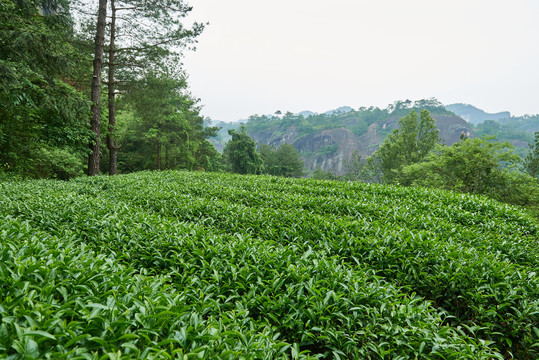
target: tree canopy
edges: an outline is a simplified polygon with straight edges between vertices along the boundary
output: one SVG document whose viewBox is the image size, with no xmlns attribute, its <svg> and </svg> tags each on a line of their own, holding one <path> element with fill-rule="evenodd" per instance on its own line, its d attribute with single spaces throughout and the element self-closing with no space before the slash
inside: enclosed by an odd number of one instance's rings
<svg viewBox="0 0 539 360">
<path fill-rule="evenodd" d="M 121 121 L 117 136 L 122 148 L 119 158 L 119 170 L 132 171 L 147 169 L 161 170 L 165 169 L 214 170 L 217 165 L 217 152 L 206 138 L 216 135 L 217 127 L 204 127 L 204 119 L 200 116 L 197 101 L 186 92 L 187 84 L 185 78 L 156 73 L 151 73 L 134 83 L 130 90 L 124 94 L 120 116 Z"/>
<path fill-rule="evenodd" d="M 230 141 L 225 146 L 223 153 L 226 162 L 232 172 L 242 174 L 260 174 L 264 171 L 262 156 L 257 151 L 255 142 L 247 133 L 246 128 L 243 124 L 238 130 L 228 130 L 231 137 Z"/>
<path fill-rule="evenodd" d="M 539 178 L 539 132 L 535 132 L 535 141 L 533 145 L 529 144 L 529 152 L 525 158 L 523 163 L 525 171 L 530 175 Z"/>
<path fill-rule="evenodd" d="M 151 2 L 135 0 L 102 0 L 83 9 L 76 0 L 8 0 L 0 2 L 0 172 L 13 172 L 24 176 L 67 178 L 82 174 L 88 156 L 88 174 L 95 175 L 110 165 L 109 174 L 116 173 L 116 154 L 119 150 L 118 142 L 126 148 L 120 157 L 123 161 L 120 171 L 174 168 L 199 169 L 219 169 L 219 154 L 206 138 L 215 135 L 217 128 L 206 128 L 199 112 L 198 100 L 189 93 L 185 73 L 181 68 L 181 56 L 184 49 L 194 43 L 204 26 L 195 22 L 189 29 L 182 24 L 191 7 L 182 0 Z M 122 133 L 115 134 L 117 108 L 124 110 L 120 117 Z M 101 114 L 109 117 L 107 131 L 101 133 Z M 110 154 L 109 160 L 99 161 L 102 154 Z M 108 88 L 108 97 L 102 96 L 102 88 Z M 105 149 L 99 145 L 104 142 L 108 143 Z M 109 105 L 101 107 L 102 100 Z"/>
<path fill-rule="evenodd" d="M 260 153 L 263 160 L 264 168 L 264 173 L 273 175 L 289 177 L 301 177 L 304 173 L 304 163 L 298 151 L 290 144 L 285 143 L 276 148 L 276 147 L 265 144 L 260 145 Z"/>
<path fill-rule="evenodd" d="M 117 171 L 117 153 L 120 147 L 116 145 L 114 135 L 116 124 L 116 89 L 126 89 L 147 73 L 172 69 L 168 73 L 168 77 L 180 72 L 182 49 L 188 45 L 196 42 L 196 37 L 202 32 L 204 25 L 196 22 L 191 29 L 187 28 L 183 25 L 182 20 L 193 9 L 182 0 L 170 0 L 154 2 L 135 0 L 109 0 L 111 9 L 107 58 L 108 118 L 108 129 L 106 137 L 107 147 L 109 154 L 109 174 L 114 175 Z M 181 75 L 178 80 L 182 80 Z"/>
<path fill-rule="evenodd" d="M 513 150 L 511 144 L 492 141 L 492 138 L 467 138 L 451 146 L 439 145 L 421 162 L 405 166 L 402 171 L 403 175 L 411 185 L 448 189 L 466 193 L 485 195 L 500 201 L 526 206 L 537 206 L 539 202 L 539 183 L 537 179 L 518 170 L 520 158 Z"/>
<path fill-rule="evenodd" d="M 0 164 L 2 169 L 26 176 L 67 178 L 81 174 L 83 166 L 81 160 L 86 155 L 88 142 L 90 138 L 87 123 L 89 111 L 89 103 L 81 92 L 71 85 L 73 73 L 80 58 L 69 40 L 73 39 L 68 1 L 47 1 L 44 6 L 41 1 L 25 0 L 5 0 L 0 5 Z"/>
<path fill-rule="evenodd" d="M 380 147 L 380 149 L 373 154 L 374 162 L 379 166 L 383 182 L 388 183 L 392 183 L 401 182 L 405 180 L 402 176 L 402 168 L 407 165 L 419 162 L 429 153 L 440 140 L 434 119 L 432 118 L 427 110 L 421 110 L 419 118 L 416 112 L 413 109 L 409 114 L 403 117 L 399 121 L 399 128 L 394 130 L 385 140 Z"/>
</svg>

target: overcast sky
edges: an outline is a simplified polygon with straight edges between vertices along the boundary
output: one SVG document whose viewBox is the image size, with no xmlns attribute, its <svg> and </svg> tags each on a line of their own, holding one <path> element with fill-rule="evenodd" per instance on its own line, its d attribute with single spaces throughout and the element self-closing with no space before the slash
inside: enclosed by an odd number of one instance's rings
<svg viewBox="0 0 539 360">
<path fill-rule="evenodd" d="M 200 37 L 196 52 L 187 52 L 183 62 L 193 95 L 201 99 L 202 114 L 215 120 L 234 121 L 256 114 L 270 114 L 278 110 L 296 112 L 307 110 L 321 112 L 345 105 L 355 108 L 374 105 L 384 108 L 396 100 L 413 100 L 435 97 L 445 104 L 460 102 L 472 104 L 488 112 L 509 111 L 515 115 L 539 113 L 539 0 L 281 0 L 187 0 L 194 7 L 189 19 L 210 23 Z"/>
</svg>

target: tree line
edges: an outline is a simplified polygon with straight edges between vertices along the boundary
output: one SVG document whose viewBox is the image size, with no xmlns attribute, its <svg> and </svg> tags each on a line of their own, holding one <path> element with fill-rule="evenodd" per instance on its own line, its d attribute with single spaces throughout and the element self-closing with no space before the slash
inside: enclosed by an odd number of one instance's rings
<svg viewBox="0 0 539 360">
<path fill-rule="evenodd" d="M 450 146 L 442 143 L 435 125 L 435 121 L 425 109 L 418 114 L 413 110 L 399 120 L 399 126 L 384 140 L 379 149 L 366 159 L 361 159 L 356 153 L 347 165 L 348 173 L 341 179 L 408 186 L 419 186 L 450 190 L 464 193 L 482 195 L 504 202 L 527 207 L 539 217 L 539 132 L 535 132 L 535 143 L 530 145 L 528 155 L 523 159 L 514 151 L 514 147 L 506 142 L 499 142 L 493 137 L 468 138 L 463 135 L 459 141 Z M 314 177 L 338 179 L 333 175 L 318 171 Z"/>
<path fill-rule="evenodd" d="M 340 176 L 317 169 L 311 174 L 305 174 L 299 153 L 289 144 L 284 144 L 277 148 L 263 144 L 259 146 L 248 135 L 246 126 L 242 125 L 239 130 L 228 130 L 232 138 L 224 148 L 224 155 L 234 172 L 245 174 L 259 174 L 266 173 L 275 175 L 294 176 L 308 175 L 316 179 L 329 180 L 357 181 L 406 186 L 421 186 L 486 196 L 503 202 L 527 207 L 539 217 L 539 132 L 535 132 L 535 143 L 530 145 L 527 156 L 523 159 L 516 153 L 513 146 L 506 142 L 500 142 L 491 136 L 468 138 L 463 134 L 460 141 L 449 146 L 444 144 L 441 139 L 433 117 L 427 109 L 421 109 L 418 113 L 413 109 L 407 113 L 403 109 L 402 113 L 406 114 L 399 119 L 398 127 L 389 134 L 377 150 L 369 157 L 363 160 L 356 152 L 345 165 L 348 171 L 346 175 Z M 288 114 L 287 121 L 293 117 Z"/>
<path fill-rule="evenodd" d="M 137 0 L 100 0 L 94 10 L 90 4 L 76 0 L 4 0 L 0 5 L 0 171 L 26 177 L 67 179 L 85 173 L 92 175 L 151 169 L 183 168 L 190 169 L 214 169 L 221 157 L 207 139 L 215 135 L 217 127 L 205 127 L 198 100 L 188 91 L 187 76 L 181 66 L 182 51 L 194 46 L 205 25 L 197 22 L 187 29 L 182 22 L 192 9 L 182 0 L 152 2 Z"/>
<path fill-rule="evenodd" d="M 2 85 L 0 93 L 0 174 L 13 174 L 24 177 L 68 179 L 85 173 L 91 176 L 103 173 L 111 175 L 142 170 L 182 169 L 297 176 L 303 175 L 303 163 L 299 154 L 290 144 L 278 148 L 263 146 L 259 149 L 251 149 L 254 143 L 246 141 L 245 129 L 233 133 L 222 157 L 208 140 L 217 134 L 218 128 L 210 125 L 200 114 L 199 100 L 192 96 L 188 90 L 187 75 L 181 67 L 182 52 L 194 46 L 205 25 L 197 22 L 187 29 L 182 22 L 192 9 L 182 0 L 151 2 L 136 0 L 99 0 L 95 8 L 77 0 L 5 0 L 0 5 L 0 70 Z"/>
</svg>

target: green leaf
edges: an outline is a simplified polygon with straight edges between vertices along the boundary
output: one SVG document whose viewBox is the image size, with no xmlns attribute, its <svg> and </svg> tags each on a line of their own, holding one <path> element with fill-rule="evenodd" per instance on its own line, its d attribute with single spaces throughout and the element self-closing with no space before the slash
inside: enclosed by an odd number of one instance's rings
<svg viewBox="0 0 539 360">
<path fill-rule="evenodd" d="M 77 343 L 82 340 L 88 338 L 92 336 L 88 334 L 82 334 L 75 337 L 68 341 L 65 345 L 66 348 L 68 348 L 76 343 Z"/>
<path fill-rule="evenodd" d="M 27 358 L 33 359 L 37 359 L 38 358 L 40 353 L 38 344 L 33 340 L 28 338 L 25 342 L 23 355 Z"/>
<path fill-rule="evenodd" d="M 43 337 L 54 340 L 56 340 L 56 337 L 53 335 L 47 332 L 39 330 L 35 330 L 33 331 L 28 331 L 24 332 L 23 336 L 33 336 L 35 335 Z"/>
<path fill-rule="evenodd" d="M 0 324 L 0 344 L 2 344 L 6 346 L 9 345 L 10 341 L 9 333 L 7 329 L 6 324 L 2 324 L 1 326 Z"/>
<path fill-rule="evenodd" d="M 109 347 L 108 346 L 108 342 L 106 340 L 99 337 L 92 337 L 88 340 L 91 341 L 95 342 L 99 344 L 105 348 Z"/>
</svg>

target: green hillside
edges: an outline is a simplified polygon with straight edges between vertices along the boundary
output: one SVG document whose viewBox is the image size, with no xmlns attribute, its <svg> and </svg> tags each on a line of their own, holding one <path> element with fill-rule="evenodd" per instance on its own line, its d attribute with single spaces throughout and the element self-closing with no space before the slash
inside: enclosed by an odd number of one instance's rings
<svg viewBox="0 0 539 360">
<path fill-rule="evenodd" d="M 509 112 L 503 112 L 492 114 L 487 113 L 480 109 L 471 105 L 465 104 L 452 104 L 445 107 L 473 125 L 473 132 L 478 136 L 495 136 L 497 141 L 508 142 L 512 144 L 519 155 L 524 158 L 529 151 L 528 144 L 533 144 L 534 140 L 534 133 L 539 131 L 539 115 L 511 116 Z"/>
<path fill-rule="evenodd" d="M 298 114 L 287 113 L 280 117 L 276 116 L 262 116 L 254 115 L 250 117 L 246 125 L 249 132 L 262 132 L 268 130 L 275 132 L 283 131 L 293 126 L 298 128 L 299 136 L 310 134 L 314 131 L 327 130 L 342 127 L 351 130 L 355 135 L 359 136 L 367 132 L 369 125 L 376 123 L 382 124 L 397 118 L 407 115 L 412 109 L 418 112 L 422 109 L 427 109 L 433 115 L 454 115 L 453 113 L 445 109 L 444 105 L 435 99 L 425 99 L 413 102 L 409 100 L 403 101 L 397 101 L 384 109 L 373 107 L 362 107 L 356 110 L 349 107 L 342 107 L 338 109 L 320 114 L 309 114 L 305 116 Z"/>
<path fill-rule="evenodd" d="M 245 123 L 247 130 L 254 138 L 259 139 L 265 143 L 274 143 L 279 141 L 280 137 L 292 128 L 296 131 L 296 136 L 300 138 L 321 131 L 342 128 L 349 130 L 357 137 L 367 134 L 370 125 L 377 124 L 382 125 L 389 123 L 393 126 L 399 118 L 408 114 L 412 109 L 418 112 L 422 109 L 427 109 L 433 116 L 438 117 L 456 116 L 437 100 L 433 98 L 420 100 L 413 102 L 409 100 L 403 101 L 396 101 L 384 109 L 376 107 L 361 107 L 356 110 L 346 106 L 320 114 L 307 111 L 296 114 L 291 113 L 268 115 L 252 115 L 245 121 L 234 123 L 228 123 L 220 121 L 213 121 L 209 124 L 222 128 L 218 137 L 209 139 L 220 151 L 228 140 L 227 131 L 231 128 L 238 128 L 241 123 Z M 382 138 L 392 131 L 388 128 L 381 129 Z"/>
<path fill-rule="evenodd" d="M 87 177 L 67 182 L 49 181 L 0 182 L 0 354 L 2 358 L 107 359 L 301 359 L 306 358 L 357 359 L 536 359 L 539 354 L 539 268 L 538 227 L 528 215 L 513 207 L 487 199 L 435 190 L 371 184 L 171 171 L 138 173 L 113 177 Z"/>
<path fill-rule="evenodd" d="M 319 169 L 339 175 L 347 174 L 346 163 L 352 162 L 355 153 L 364 159 L 372 155 L 388 135 L 397 128 L 399 119 L 414 110 L 419 113 L 422 109 L 428 110 L 435 120 L 442 141 L 449 145 L 459 141 L 463 134 L 470 137 L 474 136 L 471 126 L 464 120 L 448 110 L 437 100 L 432 98 L 414 101 L 396 101 L 384 109 L 376 107 L 362 107 L 356 110 L 350 107 L 343 107 L 320 114 L 305 111 L 297 114 L 289 112 L 283 114 L 279 112 L 273 115 L 252 115 L 245 123 L 247 133 L 260 145 L 265 144 L 278 147 L 284 144 L 291 144 L 301 154 L 307 174 Z M 229 139 L 227 132 L 233 125 L 229 123 L 213 122 L 211 123 L 222 128 L 217 137 L 210 140 L 217 149 L 221 150 Z M 236 123 L 236 128 L 241 125 Z"/>
<path fill-rule="evenodd" d="M 475 133 L 479 136 L 495 136 L 497 141 L 508 142 L 512 144 L 519 155 L 524 158 L 529 153 L 529 144 L 534 144 L 534 136 L 535 132 L 539 131 L 539 115 L 526 115 L 528 116 L 514 117 L 503 119 L 496 121 L 490 119 L 478 124 L 473 128 Z"/>
</svg>

